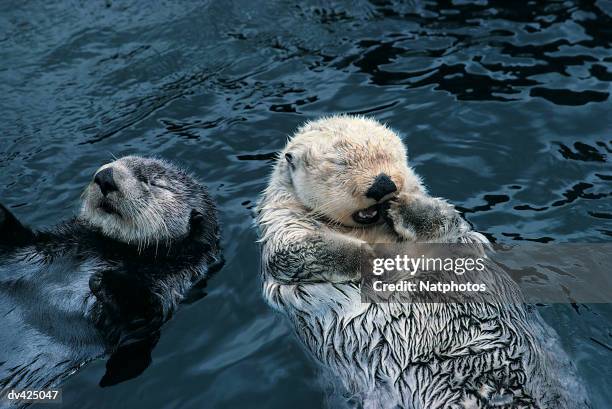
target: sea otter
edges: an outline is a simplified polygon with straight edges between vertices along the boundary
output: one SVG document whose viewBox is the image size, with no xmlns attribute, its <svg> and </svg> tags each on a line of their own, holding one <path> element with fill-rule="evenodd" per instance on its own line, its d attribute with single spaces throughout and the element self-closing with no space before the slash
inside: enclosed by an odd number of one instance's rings
<svg viewBox="0 0 612 409">
<path fill-rule="evenodd" d="M 334 116 L 308 123 L 299 129 L 279 155 L 269 183 L 259 202 L 257 219 L 262 247 L 262 272 L 264 297 L 270 305 L 287 316 L 301 341 L 328 373 L 342 384 L 349 402 L 360 408 L 382 409 L 409 408 L 588 408 L 586 393 L 568 357 L 561 348 L 558 336 L 545 324 L 536 311 L 523 303 L 519 292 L 509 291 L 504 302 L 460 303 L 362 303 L 359 266 L 363 252 L 371 251 L 373 243 L 410 243 L 421 242 L 487 244 L 487 238 L 471 229 L 449 202 L 429 195 L 421 180 L 408 165 L 406 148 L 396 133 L 374 120 L 362 117 Z"/>
<path fill-rule="evenodd" d="M 203 185 L 185 171 L 163 160 L 131 156 L 126 156 L 99 168 L 84 191 L 79 215 L 48 230 L 34 231 L 24 225 L 4 207 L 0 205 L 0 316 L 2 320 L 0 335 L 0 406 L 6 404 L 5 396 L 10 390 L 35 389 L 54 387 L 89 360 L 112 353 L 102 385 L 109 385 L 134 376 L 146 368 L 148 355 L 138 362 L 134 354 L 155 344 L 159 328 L 171 315 L 190 287 L 206 277 L 219 261 L 219 232 L 215 206 Z"/>
</svg>

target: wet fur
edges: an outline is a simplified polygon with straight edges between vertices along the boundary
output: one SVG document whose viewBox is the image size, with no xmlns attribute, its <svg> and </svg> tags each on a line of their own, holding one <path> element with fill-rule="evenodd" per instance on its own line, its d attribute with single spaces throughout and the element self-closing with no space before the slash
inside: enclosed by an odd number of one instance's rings
<svg viewBox="0 0 612 409">
<path fill-rule="evenodd" d="M 367 243 L 442 242 L 487 243 L 486 238 L 471 229 L 450 204 L 428 195 L 420 180 L 407 165 L 406 158 L 393 162 L 392 174 L 406 177 L 399 194 L 390 202 L 386 223 L 365 227 L 356 227 L 343 221 L 346 213 L 370 204 L 362 199 L 339 204 L 333 198 L 350 198 L 354 191 L 363 192 L 379 170 L 378 154 L 370 160 L 354 161 L 355 168 L 361 167 L 353 184 L 345 181 L 353 176 L 347 168 L 331 171 L 318 183 L 322 175 L 317 169 L 330 169 L 329 160 L 338 164 L 354 154 L 333 148 L 343 139 L 365 158 L 370 147 L 395 151 L 400 140 L 386 128 L 372 120 L 356 117 L 332 117 L 306 125 L 291 139 L 283 153 L 304 149 L 311 170 L 297 178 L 281 154 L 259 205 L 258 221 L 262 247 L 263 296 L 271 306 L 287 316 L 304 345 L 348 394 L 348 400 L 358 407 L 374 409 L 417 408 L 588 408 L 586 393 L 575 373 L 575 369 L 562 349 L 557 335 L 542 320 L 537 312 L 523 304 L 519 292 L 507 281 L 506 300 L 480 304 L 367 304 L 361 302 L 357 262 L 362 251 L 371 251 Z M 381 135 L 394 139 L 392 143 L 375 141 Z M 490 266 L 492 277 L 503 277 L 503 273 Z M 316 184 L 316 192 L 303 192 Z M 325 200 L 335 202 L 333 212 Z M 326 152 L 319 158 L 312 152 Z M 309 177 L 314 180 L 297 186 Z"/>
<path fill-rule="evenodd" d="M 2 395 L 11 388 L 39 388 L 55 386 L 88 361 L 112 353 L 102 385 L 110 385 L 137 375 L 148 365 L 150 349 L 156 344 L 161 325 L 170 318 L 177 305 L 194 283 L 207 277 L 211 265 L 219 260 L 218 228 L 215 208 L 204 187 L 188 174 L 163 161 L 133 157 L 120 159 L 122 166 L 135 174 L 123 175 L 130 185 L 131 195 L 141 195 L 138 201 L 123 204 L 123 209 L 148 201 L 141 214 L 150 216 L 154 213 L 163 216 L 168 236 L 161 236 L 158 223 L 146 229 L 146 218 L 139 219 L 123 233 L 120 227 L 98 225 L 107 221 L 93 214 L 91 191 L 95 185 L 87 186 L 82 214 L 49 230 L 33 232 L 22 224 L 4 207 L 0 207 L 0 229 L 4 240 L 0 241 L 0 313 L 3 323 L 0 339 L 0 387 Z M 155 196 L 129 179 L 142 171 L 146 177 L 158 177 L 172 183 L 173 198 L 165 205 Z M 113 358 L 128 348 L 130 359 L 119 363 Z M 143 357 L 135 356 L 135 350 L 144 346 Z"/>
</svg>

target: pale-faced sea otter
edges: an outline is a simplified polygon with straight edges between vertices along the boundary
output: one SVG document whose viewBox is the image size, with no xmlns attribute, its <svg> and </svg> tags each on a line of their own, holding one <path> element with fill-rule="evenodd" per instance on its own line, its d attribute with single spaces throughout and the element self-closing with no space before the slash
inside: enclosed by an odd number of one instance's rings
<svg viewBox="0 0 612 409">
<path fill-rule="evenodd" d="M 429 195 L 420 179 L 408 164 L 406 148 L 395 132 L 374 120 L 361 117 L 335 116 L 308 123 L 299 129 L 279 155 L 268 186 L 259 202 L 257 219 L 262 247 L 263 296 L 271 306 L 287 316 L 299 338 L 328 374 L 340 382 L 350 401 L 360 408 L 394 409 L 501 408 L 589 408 L 585 391 L 555 332 L 541 319 L 537 311 L 523 304 L 519 291 L 509 291 L 504 302 L 470 303 L 363 303 L 360 291 L 360 264 L 363 254 L 374 243 L 407 243 L 422 242 L 487 244 L 487 238 L 473 230 L 447 202 Z"/>
</svg>

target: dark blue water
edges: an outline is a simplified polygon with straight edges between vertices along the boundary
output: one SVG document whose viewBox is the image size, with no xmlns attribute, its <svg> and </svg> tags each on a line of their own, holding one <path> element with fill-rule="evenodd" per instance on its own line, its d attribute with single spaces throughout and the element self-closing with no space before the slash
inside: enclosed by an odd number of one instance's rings
<svg viewBox="0 0 612 409">
<path fill-rule="evenodd" d="M 178 161 L 208 183 L 219 204 L 223 226 L 226 267 L 208 283 L 208 296 L 184 307 L 164 328 L 151 365 L 140 377 L 110 388 L 97 387 L 105 368 L 102 360 L 89 365 L 64 385 L 64 408 L 316 408 L 326 404 L 326 390 L 317 370 L 292 335 L 287 324 L 264 304 L 260 296 L 258 248 L 252 222 L 252 206 L 266 183 L 271 158 L 301 122 L 330 113 L 363 113 L 383 120 L 405 137 L 411 161 L 435 195 L 444 196 L 459 206 L 475 227 L 498 242 L 529 240 L 544 242 L 610 242 L 612 234 L 612 97 L 612 2 L 604 1 L 351 2 L 346 4 L 325 2 L 243 1 L 93 1 L 5 1 L 0 4 L 0 199 L 21 218 L 36 226 L 51 225 L 76 212 L 80 191 L 100 164 L 124 154 L 157 155 Z M 587 384 L 597 409 L 612 406 L 612 306 L 559 304 L 540 307 L 548 322 L 558 331 Z"/>
</svg>

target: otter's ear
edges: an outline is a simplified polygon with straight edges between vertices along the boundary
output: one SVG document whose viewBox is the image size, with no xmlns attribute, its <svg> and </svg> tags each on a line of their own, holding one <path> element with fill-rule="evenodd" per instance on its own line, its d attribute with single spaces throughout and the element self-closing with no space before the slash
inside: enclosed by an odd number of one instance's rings
<svg viewBox="0 0 612 409">
<path fill-rule="evenodd" d="M 190 235 L 193 237 L 201 235 L 205 229 L 205 219 L 203 215 L 198 210 L 192 209 L 190 217 Z"/>
<path fill-rule="evenodd" d="M 285 159 L 289 165 L 292 170 L 296 169 L 295 168 L 295 159 L 293 153 L 289 152 L 288 152 L 284 154 L 285 158 Z"/>
</svg>

